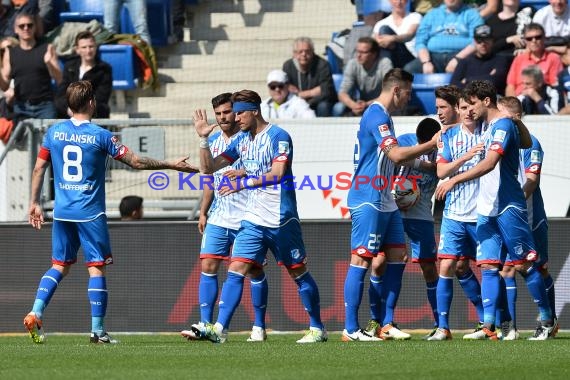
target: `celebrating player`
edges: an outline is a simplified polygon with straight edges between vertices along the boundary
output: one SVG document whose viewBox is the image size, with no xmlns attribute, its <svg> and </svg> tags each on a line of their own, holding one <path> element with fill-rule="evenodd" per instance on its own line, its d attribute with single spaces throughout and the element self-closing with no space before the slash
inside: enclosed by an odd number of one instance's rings
<svg viewBox="0 0 570 380">
<path fill-rule="evenodd" d="M 88 80 L 71 83 L 66 92 L 67 102 L 73 115 L 70 120 L 58 123 L 49 128 L 45 136 L 33 171 L 29 221 L 34 228 L 40 229 L 45 219 L 39 200 L 45 172 L 50 162 L 53 168 L 55 192 L 55 205 L 53 213 L 52 242 L 52 266 L 41 278 L 32 310 L 24 319 L 24 324 L 34 343 L 42 343 L 45 337 L 42 327 L 42 316 L 60 282 L 69 272 L 71 265 L 76 262 L 78 249 L 82 246 L 89 274 L 88 295 L 91 306 L 92 322 L 90 343 L 116 343 L 105 330 L 104 321 L 108 300 L 105 273 L 106 265 L 113 264 L 105 211 L 105 162 L 107 154 L 137 170 L 160 169 L 171 169 L 189 172 L 198 172 L 197 168 L 188 165 L 183 158 L 173 161 L 160 161 L 135 155 L 107 130 L 89 122 L 96 108 L 93 88 Z"/>
<path fill-rule="evenodd" d="M 201 273 L 199 285 L 200 324 L 212 323 L 215 303 L 218 296 L 218 283 L 217 274 L 222 260 L 229 260 L 230 251 L 244 214 L 249 190 L 245 190 L 221 197 L 218 190 L 223 179 L 240 177 L 245 174 L 242 161 L 238 159 L 233 164 L 213 173 L 213 188 L 207 185 L 204 186 L 198 226 L 202 239 L 200 255 L 201 265 Z M 232 109 L 231 93 L 223 93 L 211 99 L 217 124 L 221 130 L 209 137 L 211 156 L 215 157 L 224 152 L 231 142 L 240 137 L 242 133 L 235 120 L 235 115 Z M 252 266 L 250 273 L 250 281 L 251 297 L 254 309 L 255 319 L 251 334 L 247 341 L 256 342 L 266 340 L 265 319 L 268 291 L 267 281 L 262 267 Z M 181 335 L 189 339 L 198 339 L 193 330 L 182 330 Z"/>
<path fill-rule="evenodd" d="M 306 255 L 298 216 L 292 171 L 293 145 L 289 134 L 279 126 L 267 123 L 261 115 L 260 108 L 261 99 L 255 91 L 243 90 L 232 94 L 233 111 L 236 115 L 236 121 L 243 133 L 241 137 L 233 141 L 223 153 L 214 158 L 209 147 L 208 137 L 214 127 L 207 124 L 206 113 L 203 109 L 194 112 L 195 127 L 200 139 L 200 161 L 202 172 L 211 173 L 229 165 L 239 159 L 243 162 L 247 176 L 247 180 L 226 182 L 222 185 L 219 194 L 223 196 L 242 190 L 245 185 L 249 190 L 246 211 L 239 231 L 234 242 L 233 252 L 226 280 L 223 285 L 220 298 L 218 318 L 216 324 L 193 325 L 192 330 L 199 336 L 203 336 L 211 341 L 221 343 L 226 340 L 228 326 L 242 296 L 244 279 L 253 266 L 262 267 L 268 248 L 272 251 L 278 263 L 285 266 L 290 275 L 296 283 L 301 300 L 310 318 L 310 330 L 296 343 L 308 343 L 325 342 L 328 338 L 320 316 L 320 299 L 317 285 L 306 266 Z"/>
</svg>

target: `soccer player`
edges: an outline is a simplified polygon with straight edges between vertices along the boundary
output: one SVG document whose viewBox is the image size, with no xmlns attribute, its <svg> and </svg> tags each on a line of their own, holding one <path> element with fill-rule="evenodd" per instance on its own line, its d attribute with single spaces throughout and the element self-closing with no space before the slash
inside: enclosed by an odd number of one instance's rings
<svg viewBox="0 0 570 380">
<path fill-rule="evenodd" d="M 495 330 L 496 310 L 501 291 L 499 269 L 505 258 L 501 248 L 505 245 L 517 271 L 525 278 L 529 292 L 537 304 L 539 311 L 541 324 L 532 340 L 545 340 L 551 337 L 554 329 L 554 324 L 544 284 L 536 263 L 538 257 L 527 219 L 526 203 L 523 191 L 517 179 L 520 164 L 519 151 L 521 144 L 520 127 L 510 119 L 502 117 L 496 105 L 497 99 L 495 87 L 489 81 L 472 81 L 464 88 L 470 102 L 470 112 L 475 120 L 481 120 L 487 122 L 487 129 L 483 136 L 483 141 L 486 151 L 485 158 L 471 169 L 451 178 L 436 189 L 436 196 L 441 199 L 453 186 L 479 177 L 477 236 L 479 241 L 477 261 L 482 273 L 482 283 L 481 288 L 484 311 L 484 327 L 479 331 L 474 332 L 469 338 L 498 340 Z"/>
<path fill-rule="evenodd" d="M 50 162 L 53 170 L 55 191 L 55 204 L 53 213 L 52 242 L 52 266 L 41 278 L 33 307 L 23 321 L 34 343 L 42 343 L 45 337 L 42 327 L 42 316 L 58 285 L 69 272 L 71 265 L 76 262 L 78 249 L 82 246 L 89 274 L 88 295 L 91 306 L 92 322 L 90 343 L 116 343 L 106 331 L 104 324 L 108 298 L 105 275 L 106 266 L 113 263 L 105 214 L 105 159 L 109 155 L 135 169 L 171 169 L 189 172 L 198 172 L 197 168 L 186 163 L 184 158 L 173 161 L 160 161 L 145 157 L 140 157 L 133 153 L 108 131 L 90 122 L 96 107 L 93 88 L 89 81 L 79 81 L 71 84 L 66 91 L 67 103 L 73 115 L 70 120 L 57 123 L 50 127 L 46 133 L 33 171 L 29 220 L 34 228 L 40 229 L 45 219 L 39 200 L 45 172 Z"/>
<path fill-rule="evenodd" d="M 218 190 L 223 179 L 242 177 L 245 173 L 242 161 L 238 159 L 233 164 L 213 173 L 213 184 L 204 186 L 198 226 L 202 239 L 200 254 L 201 268 L 201 274 L 199 284 L 200 324 L 212 323 L 215 303 L 218 296 L 218 281 L 217 274 L 222 260 L 229 260 L 231 249 L 246 209 L 248 189 L 221 197 Z M 232 109 L 231 93 L 223 93 L 211 99 L 217 124 L 220 128 L 219 132 L 212 134 L 209 139 L 212 156 L 216 157 L 227 149 L 231 142 L 240 137 L 242 133 L 235 120 L 235 115 Z M 250 285 L 252 302 L 254 307 L 255 319 L 251 334 L 247 341 L 252 342 L 264 341 L 267 337 L 265 329 L 265 319 L 268 291 L 267 281 L 262 267 L 252 267 Z M 190 328 L 182 331 L 181 335 L 189 339 L 199 339 Z"/>
<path fill-rule="evenodd" d="M 400 291 L 403 272 L 407 260 L 402 219 L 391 192 L 393 185 L 392 180 L 395 165 L 400 165 L 435 149 L 439 135 L 435 135 L 430 141 L 410 147 L 400 147 L 396 138 L 393 123 L 389 113 L 405 108 L 411 96 L 413 76 L 404 70 L 397 68 L 389 71 L 383 78 L 381 93 L 375 102 L 368 107 L 361 119 L 354 152 L 354 163 L 356 168 L 348 198 L 348 206 L 351 212 L 352 222 L 350 265 L 346 277 L 344 287 L 345 317 L 345 328 L 342 335 L 343 341 L 369 341 L 381 339 L 410 339 L 410 335 L 399 330 L 393 323 L 393 314 Z M 371 304 L 384 304 L 386 309 L 384 315 L 371 315 L 376 326 L 364 330 L 359 327 L 358 312 L 363 293 L 364 278 L 368 268 L 374 265 L 370 278 L 372 286 L 369 292 Z M 419 162 L 421 170 L 429 170 L 430 163 Z M 386 300 L 381 300 L 382 294 L 387 294 Z M 385 255 L 378 255 L 382 251 Z"/>
<path fill-rule="evenodd" d="M 226 342 L 228 325 L 242 297 L 244 278 L 254 266 L 259 268 L 263 266 L 268 248 L 272 251 L 278 264 L 285 266 L 289 274 L 296 283 L 301 300 L 310 318 L 310 330 L 296 343 L 309 343 L 324 342 L 329 338 L 320 317 L 320 299 L 317 285 L 306 266 L 306 256 L 297 209 L 292 169 L 293 155 L 293 145 L 289 134 L 277 125 L 270 124 L 263 119 L 260 109 L 261 99 L 255 91 L 243 90 L 232 94 L 233 110 L 236 116 L 236 121 L 242 132 L 242 136 L 233 141 L 223 153 L 214 158 L 209 147 L 208 137 L 214 127 L 208 125 L 205 110 L 196 110 L 193 117 L 196 130 L 200 138 L 200 165 L 203 173 L 213 173 L 241 158 L 248 178 L 244 181 L 224 181 L 219 191 L 220 196 L 225 196 L 247 188 L 249 192 L 246 211 L 235 241 L 227 278 L 223 285 L 220 297 L 218 318 L 216 324 L 193 325 L 192 329 L 196 335 L 204 337 L 214 342 Z"/>
<path fill-rule="evenodd" d="M 457 277 L 467 297 L 471 300 L 477 311 L 481 322 L 483 318 L 483 309 L 480 294 L 480 285 L 469 265 L 469 260 L 475 260 L 477 243 L 476 232 L 477 211 L 478 179 L 474 179 L 452 188 L 445 198 L 445 204 L 441 226 L 438 257 L 440 261 L 439 276 L 436 293 L 439 317 L 439 328 L 426 340 L 435 341 L 448 340 L 452 337 L 449 325 L 449 316 L 453 294 L 453 276 Z M 441 136 L 441 145 L 438 152 L 437 163 L 437 173 L 440 178 L 452 177 L 468 170 L 480 161 L 483 148 L 481 141 L 481 126 L 471 117 L 467 100 L 459 96 L 459 113 L 461 123 L 449 128 Z"/>
<path fill-rule="evenodd" d="M 427 297 L 434 316 L 434 325 L 438 326 L 438 319 L 436 293 L 438 274 L 436 264 L 436 250 L 434 220 L 432 212 L 432 198 L 438 182 L 435 165 L 437 153 L 437 148 L 406 165 L 402 166 L 396 170 L 398 175 L 404 178 L 417 178 L 416 183 L 420 190 L 420 197 L 418 203 L 408 209 L 400 209 L 403 222 L 404 230 L 409 239 L 412 253 L 412 262 L 419 264 L 426 282 Z M 413 146 L 430 141 L 441 128 L 439 122 L 432 118 L 426 118 L 419 123 L 415 133 L 410 133 L 398 136 L 398 146 L 405 147 Z M 415 168 L 420 166 L 420 161 L 432 164 L 429 171 L 421 171 Z"/>
<path fill-rule="evenodd" d="M 555 295 L 554 282 L 548 270 L 547 264 L 548 260 L 548 224 L 540 188 L 540 176 L 544 154 L 540 143 L 536 137 L 531 135 L 532 147 L 521 151 L 522 168 L 525 174 L 519 177 L 526 198 L 529 221 L 539 258 L 536 264 L 544 280 L 555 328 L 552 333 L 553 337 L 557 334 L 558 326 L 555 305 Z M 503 340 L 513 340 L 518 339 L 519 335 L 516 325 L 516 310 L 517 288 L 515 277 L 515 271 L 512 261 L 509 256 L 501 273 L 506 285 L 507 302 L 511 325 L 505 329 L 508 333 L 503 336 Z M 498 109 L 505 114 L 514 119 L 520 119 L 522 115 L 522 105 L 516 97 L 504 97 L 498 100 Z"/>
</svg>

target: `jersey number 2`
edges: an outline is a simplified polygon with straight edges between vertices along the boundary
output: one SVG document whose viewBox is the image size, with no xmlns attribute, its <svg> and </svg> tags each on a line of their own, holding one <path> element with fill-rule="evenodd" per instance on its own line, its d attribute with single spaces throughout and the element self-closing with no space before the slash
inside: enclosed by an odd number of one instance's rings
<svg viewBox="0 0 570 380">
<path fill-rule="evenodd" d="M 64 180 L 70 182 L 77 182 L 81 181 L 83 176 L 81 163 L 82 161 L 82 151 L 80 147 L 72 145 L 66 145 L 63 150 L 63 160 L 64 162 L 62 175 Z M 73 170 L 69 169 L 73 168 Z"/>
</svg>

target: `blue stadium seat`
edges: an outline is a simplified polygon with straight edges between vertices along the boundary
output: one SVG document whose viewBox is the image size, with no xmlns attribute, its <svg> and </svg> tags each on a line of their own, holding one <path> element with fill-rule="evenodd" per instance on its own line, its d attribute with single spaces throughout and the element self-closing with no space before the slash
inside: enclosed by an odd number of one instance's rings
<svg viewBox="0 0 570 380">
<path fill-rule="evenodd" d="M 121 44 L 113 45 L 108 45 L 104 44 L 99 46 L 100 58 L 112 66 L 113 89 L 118 90 L 129 90 L 137 87 L 135 71 L 135 60 L 133 48 L 131 45 L 125 45 Z"/>
<path fill-rule="evenodd" d="M 152 0 L 146 0 L 147 8 L 147 22 L 151 39 L 152 46 L 164 46 L 168 44 L 168 39 L 172 32 L 172 23 L 170 6 L 170 1 Z M 135 32 L 127 7 L 123 6 L 121 13 L 121 33 L 134 34 Z"/>
<path fill-rule="evenodd" d="M 60 18 L 60 22 L 88 22 L 95 19 L 101 23 L 103 23 L 104 15 L 104 10 L 103 1 L 99 0 L 69 0 L 69 12 L 61 12 L 59 16 Z"/>
<path fill-rule="evenodd" d="M 535 11 L 549 5 L 549 1 L 547 0 L 521 0 L 520 2 L 519 9 L 521 9 L 525 7 L 532 7 Z"/>
<path fill-rule="evenodd" d="M 327 46 L 326 45 L 325 50 L 326 58 L 329 64 L 329 68 L 330 68 L 332 74 L 342 73 L 341 66 L 342 61 L 333 51 L 331 47 Z M 331 41 L 332 41 L 337 37 L 339 33 L 337 32 L 333 32 L 331 36 Z"/>
<path fill-rule="evenodd" d="M 339 90 L 342 82 L 343 76 L 343 74 L 341 73 L 333 73 L 332 76 L 333 81 L 335 88 L 335 89 L 337 92 L 337 94 Z"/>
<path fill-rule="evenodd" d="M 436 73 L 434 74 L 414 74 L 414 79 L 412 85 L 412 95 L 411 104 L 420 107 L 426 115 L 435 114 L 436 111 L 435 106 L 435 96 L 434 91 L 437 87 L 450 84 L 452 73 Z"/>
<path fill-rule="evenodd" d="M 388 0 L 363 0 L 362 11 L 363 15 L 368 15 L 377 12 L 381 11 L 387 13 L 391 13 L 391 5 Z"/>
</svg>

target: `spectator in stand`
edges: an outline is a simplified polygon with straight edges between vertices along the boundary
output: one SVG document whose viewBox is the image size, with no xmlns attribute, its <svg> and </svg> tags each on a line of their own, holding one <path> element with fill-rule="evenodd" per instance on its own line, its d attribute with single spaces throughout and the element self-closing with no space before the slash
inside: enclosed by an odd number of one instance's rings
<svg viewBox="0 0 570 380">
<path fill-rule="evenodd" d="M 112 67 L 97 56 L 97 46 L 93 34 L 88 31 L 78 33 L 75 39 L 75 52 L 77 56 L 66 61 L 63 72 L 63 79 L 58 88 L 57 94 L 55 102 L 59 118 L 65 118 L 69 117 L 67 109 L 66 94 L 67 89 L 70 84 L 79 80 L 88 80 L 92 85 L 95 93 L 96 109 L 93 118 L 109 118 L 110 114 L 109 101 L 112 90 Z"/>
<path fill-rule="evenodd" d="M 570 95 L 567 88 L 570 88 L 570 46 L 567 46 L 565 53 L 561 55 L 561 61 L 563 65 L 563 69 L 558 75 L 558 90 L 563 96 L 565 106 L 559 111 L 559 114 L 570 114 Z"/>
<path fill-rule="evenodd" d="M 120 14 L 123 3 L 127 6 L 136 34 L 140 36 L 146 43 L 150 45 L 151 41 L 147 23 L 147 9 L 145 0 L 104 0 L 104 27 L 110 32 L 115 34 L 120 31 Z"/>
<path fill-rule="evenodd" d="M 484 24 L 477 27 L 474 32 L 475 48 L 475 52 L 471 54 L 464 59 L 460 60 L 452 76 L 451 83 L 452 84 L 462 88 L 469 82 L 473 80 L 488 80 L 494 84 L 499 94 L 504 94 L 506 81 L 510 60 L 505 56 L 497 55 L 492 52 L 493 40 L 492 30 L 490 26 Z"/>
<path fill-rule="evenodd" d="M 430 11 L 431 10 L 438 7 L 442 2 L 442 0 L 414 0 L 413 3 L 413 8 L 414 10 L 422 15 L 424 15 Z"/>
<path fill-rule="evenodd" d="M 552 87 L 556 86 L 558 81 L 558 73 L 563 69 L 560 57 L 556 53 L 547 51 L 544 44 L 545 38 L 544 28 L 539 24 L 531 23 L 525 27 L 524 33 L 524 37 L 526 45 L 526 51 L 516 56 L 511 65 L 507 78 L 507 84 L 505 92 L 505 96 L 517 96 L 521 94 L 524 87 L 522 76 L 522 70 L 526 67 L 533 65 L 538 65 L 543 72 L 545 84 Z"/>
<path fill-rule="evenodd" d="M 408 13 L 408 2 L 412 0 L 390 0 L 392 11 L 391 15 L 377 22 L 373 29 L 373 37 L 382 49 L 387 49 L 390 53 L 390 58 L 395 67 L 403 67 L 417 56 L 415 48 L 415 38 L 416 32 L 422 18 L 421 14 L 414 12 Z"/>
<path fill-rule="evenodd" d="M 143 218 L 144 213 L 143 202 L 144 198 L 134 195 L 129 195 L 131 196 L 126 196 L 121 199 L 119 207 L 120 215 L 122 221 L 128 221 L 139 220 Z"/>
<path fill-rule="evenodd" d="M 361 37 L 358 41 L 356 51 L 356 57 L 351 59 L 346 66 L 343 73 L 343 78 L 338 95 L 339 101 L 333 108 L 333 116 L 343 116 L 348 107 L 353 115 L 358 116 L 362 114 L 368 105 L 372 104 L 379 95 L 381 91 L 383 76 L 394 67 L 386 51 L 381 51 L 376 41 L 370 37 Z M 353 94 L 358 90 L 358 98 Z"/>
<path fill-rule="evenodd" d="M 423 18 L 419 26 L 416 36 L 416 49 L 418 57 L 403 67 L 407 72 L 428 74 L 432 73 L 453 72 L 459 60 L 464 58 L 475 50 L 472 44 L 474 28 L 483 24 L 483 20 L 475 9 L 463 4 L 463 0 L 445 0 L 443 4 L 427 13 Z"/>
<path fill-rule="evenodd" d="M 494 40 L 493 47 L 493 52 L 500 55 L 508 56 L 511 62 L 514 57 L 515 50 L 524 49 L 525 43 L 523 36 L 524 27 L 532 22 L 532 15 L 534 11 L 530 6 L 519 10 L 520 0 L 503 0 L 502 5 L 502 10 L 497 14 L 492 15 L 485 23 L 492 28 Z"/>
<path fill-rule="evenodd" d="M 336 92 L 328 62 L 315 54 L 313 41 L 308 37 L 300 37 L 294 40 L 293 49 L 293 57 L 283 63 L 283 71 L 287 74 L 289 81 L 288 88 L 289 92 L 297 95 L 306 101 L 315 112 L 317 117 L 323 117 L 330 116 L 332 108 L 336 100 Z"/>
<path fill-rule="evenodd" d="M 533 65 L 523 68 L 521 75 L 524 87 L 518 97 L 521 102 L 524 114 L 556 114 L 563 108 L 564 102 L 562 94 L 555 87 L 545 86 L 542 70 L 538 66 Z"/>
<path fill-rule="evenodd" d="M 561 54 L 565 52 L 567 43 L 570 42 L 570 11 L 568 8 L 568 0 L 549 0 L 549 5 L 537 11 L 533 18 L 533 22 L 537 23 L 543 26 L 546 38 L 545 45 L 551 50 Z"/>
<path fill-rule="evenodd" d="M 261 113 L 264 119 L 301 119 L 316 118 L 315 113 L 306 101 L 295 94 L 289 92 L 288 87 L 289 83 L 289 79 L 286 73 L 281 70 L 272 70 L 267 77 L 267 84 L 271 96 L 261 103 Z"/>
<path fill-rule="evenodd" d="M 499 7 L 500 0 L 465 0 L 464 3 L 478 10 L 480 15 L 483 19 L 487 19 L 493 15 L 497 14 Z"/>
<path fill-rule="evenodd" d="M 14 29 L 19 38 L 19 44 L 4 51 L 0 80 L 0 88 L 5 91 L 10 87 L 10 80 L 14 79 L 14 109 L 15 113 L 29 118 L 52 119 L 56 117 L 56 111 L 53 99 L 53 93 L 51 80 L 54 79 L 57 85 L 61 82 L 62 76 L 57 56 L 53 45 L 43 42 L 37 42 L 35 35 L 35 16 L 20 12 L 15 19 Z"/>
</svg>

